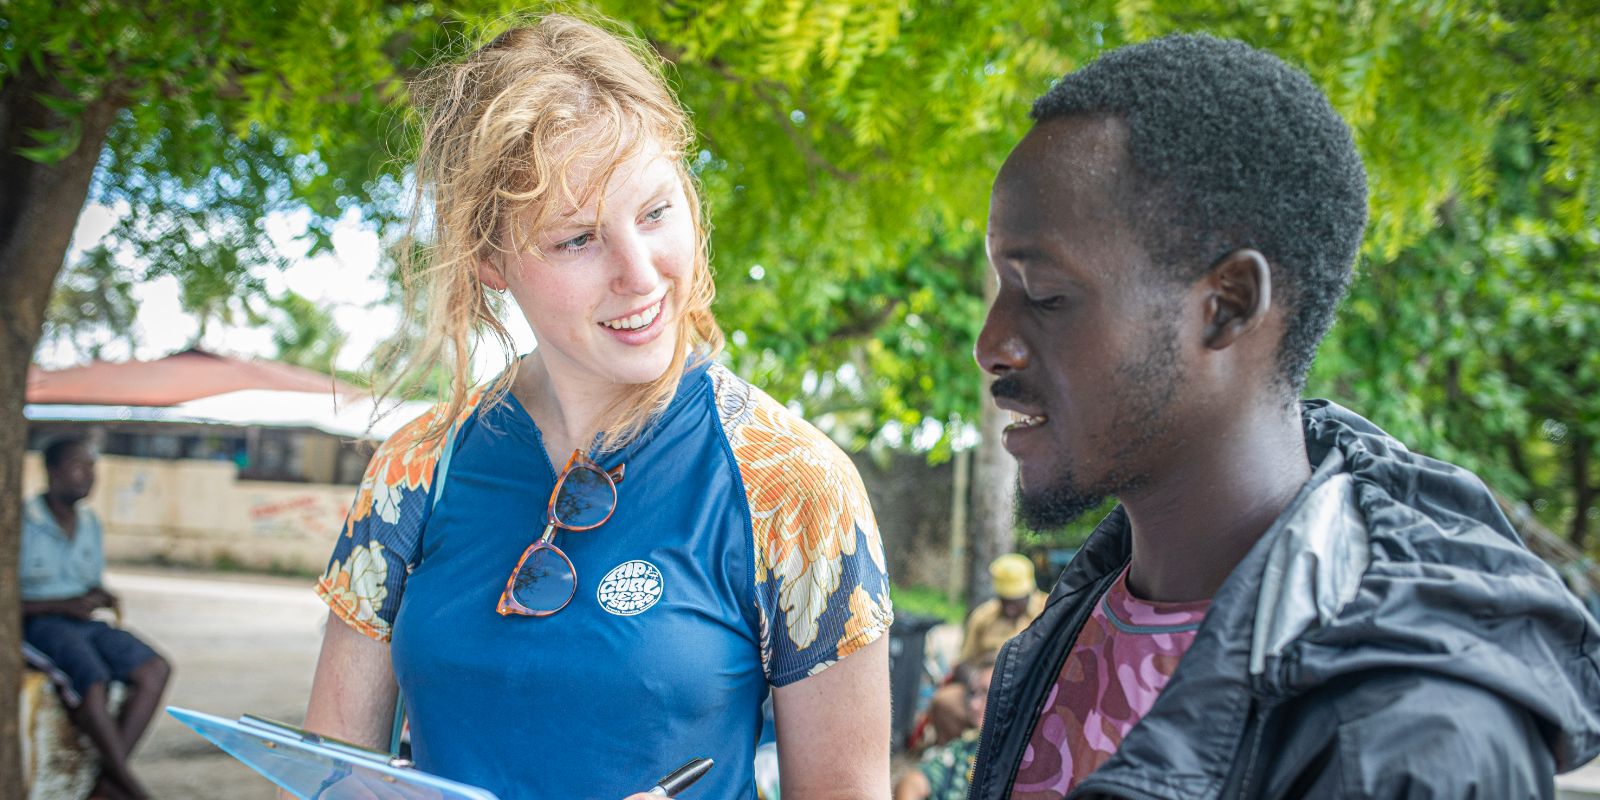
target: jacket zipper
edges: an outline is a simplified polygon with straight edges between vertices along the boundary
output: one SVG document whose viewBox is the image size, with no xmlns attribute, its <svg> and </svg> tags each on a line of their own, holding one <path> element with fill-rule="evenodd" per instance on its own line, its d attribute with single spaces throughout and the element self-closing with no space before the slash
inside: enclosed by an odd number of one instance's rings
<svg viewBox="0 0 1600 800">
<path fill-rule="evenodd" d="M 1083 615 L 1066 640 L 1066 646 L 1062 648 L 1059 656 L 1055 658 L 1048 673 L 1051 677 L 1031 707 L 1023 746 L 1019 748 L 1016 755 L 1007 768 L 1005 782 L 1005 796 L 1009 796 L 1014 789 L 1016 777 L 1029 742 L 1038 725 L 1045 701 L 1050 697 L 1049 688 L 1059 676 L 1064 663 L 1070 655 L 1083 628 L 1093 615 L 1093 611 L 1114 581 L 1114 576 L 1112 581 L 1107 582 L 1094 596 L 1093 601 L 1087 606 L 1088 612 Z M 975 758 L 980 758 L 987 739 L 988 726 L 984 726 L 980 735 L 979 745 Z M 1001 653 L 1014 659 L 1016 650 L 1008 644 Z M 1126 561 L 1113 575 L 1126 566 Z"/>
<path fill-rule="evenodd" d="M 1244 764 L 1244 770 L 1239 789 L 1238 797 L 1242 800 L 1248 797 L 1251 790 L 1262 737 L 1265 727 L 1261 721 L 1263 714 L 1254 706 L 1256 701 L 1252 700 L 1249 721 L 1249 731 L 1246 738 L 1248 750 L 1248 756 Z"/>
</svg>

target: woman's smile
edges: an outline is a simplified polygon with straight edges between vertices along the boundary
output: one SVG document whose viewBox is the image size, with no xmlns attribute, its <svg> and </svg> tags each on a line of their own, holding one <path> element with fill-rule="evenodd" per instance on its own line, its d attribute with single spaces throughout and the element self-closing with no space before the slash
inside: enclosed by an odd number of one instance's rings
<svg viewBox="0 0 1600 800">
<path fill-rule="evenodd" d="M 614 319 L 603 321 L 598 324 L 617 340 L 626 345 L 635 346 L 646 344 L 657 338 L 664 328 L 664 310 L 669 291 L 652 304 L 643 309 L 625 314 Z"/>
</svg>

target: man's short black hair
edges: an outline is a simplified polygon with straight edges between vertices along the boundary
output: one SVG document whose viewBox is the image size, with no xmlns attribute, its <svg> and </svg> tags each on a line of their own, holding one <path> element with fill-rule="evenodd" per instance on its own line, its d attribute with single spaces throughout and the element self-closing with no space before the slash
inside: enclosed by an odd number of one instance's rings
<svg viewBox="0 0 1600 800">
<path fill-rule="evenodd" d="M 1348 283 L 1367 219 L 1366 176 L 1348 128 L 1310 78 L 1270 54 L 1239 42 L 1198 35 L 1175 35 L 1111 51 L 1065 77 L 1035 103 L 1031 115 L 1036 122 L 1073 115 L 1110 113 L 1127 125 L 1131 185 L 1121 186 L 1119 203 L 1155 263 L 1170 271 L 1172 279 L 1189 282 L 1199 278 L 1224 254 L 1246 246 L 1260 251 L 1271 264 L 1275 299 L 1288 310 L 1287 329 L 1279 349 L 1279 376 L 1297 396 Z"/>
<path fill-rule="evenodd" d="M 53 470 L 64 462 L 73 448 L 88 448 L 84 440 L 74 436 L 63 436 L 50 441 L 43 449 L 42 454 L 44 466 L 48 470 Z"/>
</svg>

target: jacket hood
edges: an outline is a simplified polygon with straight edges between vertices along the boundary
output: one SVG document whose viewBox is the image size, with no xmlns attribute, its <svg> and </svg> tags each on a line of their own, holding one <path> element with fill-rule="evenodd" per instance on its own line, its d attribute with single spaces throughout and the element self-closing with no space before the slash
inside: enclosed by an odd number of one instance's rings
<svg viewBox="0 0 1600 800">
<path fill-rule="evenodd" d="M 1481 686 L 1525 708 L 1544 732 L 1560 771 L 1575 768 L 1600 754 L 1600 629 L 1551 567 L 1526 548 L 1481 480 L 1463 469 L 1413 453 L 1368 421 L 1330 402 L 1314 401 L 1306 409 L 1307 444 L 1314 464 L 1337 453 L 1348 478 L 1332 476 L 1329 483 L 1348 483 L 1340 513 L 1348 523 L 1336 526 L 1347 538 L 1338 545 L 1364 544 L 1367 563 L 1361 574 L 1344 574 L 1339 567 L 1357 562 L 1328 547 L 1336 562 L 1323 579 L 1283 581 L 1284 606 L 1304 605 L 1306 596 L 1321 602 L 1318 619 L 1307 622 L 1291 643 L 1272 653 L 1270 626 L 1258 623 L 1254 642 L 1267 644 L 1258 664 L 1271 689 L 1297 694 L 1343 675 L 1375 668 L 1400 667 L 1436 673 Z M 1269 557 L 1292 551 L 1281 543 L 1266 560 L 1268 571 L 1286 559 Z M 1271 582 L 1264 580 L 1258 604 L 1268 601 Z M 1293 625 L 1275 633 L 1280 642 L 1293 632 Z M 1300 559 L 1309 559 L 1319 548 L 1302 548 Z M 1276 676 L 1265 662 L 1276 659 Z"/>
<path fill-rule="evenodd" d="M 1399 668 L 1437 674 L 1482 687 L 1525 709 L 1545 737 L 1560 772 L 1577 767 L 1600 754 L 1600 628 L 1549 566 L 1526 549 L 1482 482 L 1463 469 L 1413 453 L 1367 420 L 1329 401 L 1306 401 L 1302 411 L 1313 476 L 1225 582 L 1181 665 L 1152 709 L 1130 733 L 1115 756 L 1078 787 L 1092 792 L 1094 784 L 1190 797 L 1212 796 L 1223 784 L 1254 704 L 1284 701 L 1325 685 L 1337 677 L 1370 670 Z M 1057 595 L 1080 591 L 1126 561 L 1128 528 L 1120 509 L 1102 523 L 1057 587 Z"/>
</svg>

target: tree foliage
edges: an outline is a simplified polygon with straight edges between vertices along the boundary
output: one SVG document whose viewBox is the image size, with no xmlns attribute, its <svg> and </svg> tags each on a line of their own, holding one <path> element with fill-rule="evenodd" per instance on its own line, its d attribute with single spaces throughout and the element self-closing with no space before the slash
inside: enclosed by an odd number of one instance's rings
<svg viewBox="0 0 1600 800">
<path fill-rule="evenodd" d="M 1419 450 L 1473 469 L 1501 492 L 1529 503 L 1543 522 L 1567 530 L 1574 543 L 1584 545 L 1596 519 L 1600 481 L 1589 463 L 1600 454 L 1600 349 L 1584 345 L 1600 324 L 1600 226 L 1592 221 L 1571 231 L 1559 219 L 1565 192 L 1544 182 L 1552 154 L 1525 120 L 1512 119 L 1498 129 L 1488 190 L 1482 197 L 1458 196 L 1439 210 L 1436 229 L 1392 259 L 1367 263 L 1353 286 L 1334 333 L 1319 359 L 1312 385 L 1364 412 Z"/>
<path fill-rule="evenodd" d="M 338 327 L 331 313 L 312 301 L 292 291 L 286 291 L 271 302 L 271 313 L 275 318 L 270 323 L 277 360 L 325 372 L 333 372 L 335 358 L 348 337 Z"/>
<path fill-rule="evenodd" d="M 134 281 L 116 262 L 113 253 L 105 246 L 99 246 L 85 253 L 84 257 L 62 272 L 51 298 L 42 341 L 65 345 L 93 359 L 98 359 L 107 345 L 132 331 L 138 309 L 133 293 Z"/>
<path fill-rule="evenodd" d="M 783 396 L 805 398 L 807 410 L 859 445 L 932 429 L 941 455 L 978 405 L 968 354 L 981 318 L 982 235 L 989 182 L 1008 148 L 1027 129 L 1026 108 L 1058 75 L 1107 48 L 1181 29 L 1234 36 L 1276 52 L 1311 73 L 1351 124 L 1371 173 L 1372 217 L 1367 268 L 1425 256 L 1414 247 L 1439 226 L 1438 208 L 1473 210 L 1500 186 L 1496 139 L 1510 120 L 1523 127 L 1539 158 L 1524 187 L 1542 198 L 1527 219 L 1566 242 L 1582 242 L 1600 206 L 1600 107 L 1595 96 L 1600 18 L 1589 4 L 1552 0 L 1365 2 L 1322 0 L 1226 1 L 1130 0 L 1019 7 L 990 0 L 921 3 L 725 1 L 652 4 L 602 3 L 581 7 L 620 19 L 671 60 L 680 94 L 695 114 L 704 149 L 694 159 L 711 208 L 722 318 L 739 368 Z M 217 8 L 216 4 L 83 4 L 78 15 L 54 15 L 54 3 L 20 0 L 7 4 L 5 70 L 48 64 L 63 90 L 49 101 L 67 123 L 34 134 L 24 154 L 46 163 L 73 143 L 72 115 L 88 102 L 115 93 L 125 109 L 107 139 L 94 194 L 132 208 L 110 239 L 132 249 L 148 277 L 180 276 L 189 307 L 222 318 L 254 292 L 249 271 L 280 260 L 260 228 L 269 211 L 310 208 L 312 255 L 329 245 L 330 224 L 353 206 L 380 229 L 405 212 L 398 199 L 407 147 L 401 124 L 405 78 L 424 65 L 459 52 L 523 7 L 512 3 L 295 3 Z M 1396 394 L 1359 390 L 1370 382 L 1322 368 L 1322 382 L 1409 432 L 1436 430 L 1444 423 L 1419 391 Z M 1369 347 L 1382 340 L 1339 331 L 1330 363 L 1419 371 Z M 1517 491 L 1542 481 L 1484 466 Z M 1510 400 L 1513 415 L 1546 418 Z M 1404 289 L 1380 308 L 1411 303 Z"/>
</svg>

